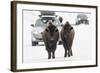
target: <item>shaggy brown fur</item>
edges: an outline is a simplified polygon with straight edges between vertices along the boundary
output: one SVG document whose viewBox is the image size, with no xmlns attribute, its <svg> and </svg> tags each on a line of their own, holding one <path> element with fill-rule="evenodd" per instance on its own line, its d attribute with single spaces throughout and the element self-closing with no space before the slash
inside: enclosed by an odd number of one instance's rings
<svg viewBox="0 0 100 73">
<path fill-rule="evenodd" d="M 46 49 L 48 53 L 48 59 L 52 58 L 50 57 L 55 58 L 55 52 L 57 44 L 57 42 L 59 38 L 59 32 L 56 26 L 55 25 L 54 26 L 52 22 L 48 22 L 48 24 L 46 25 L 48 25 L 42 33 L 42 37 L 45 44 Z"/>
<path fill-rule="evenodd" d="M 69 57 L 73 55 L 72 51 L 71 47 L 72 49 L 72 45 L 75 33 L 73 28 L 70 24 L 69 22 L 66 22 L 64 26 L 62 27 L 61 32 L 61 37 L 64 49 L 65 49 L 65 52 L 64 57 L 67 57 L 68 54 L 68 58 Z"/>
</svg>

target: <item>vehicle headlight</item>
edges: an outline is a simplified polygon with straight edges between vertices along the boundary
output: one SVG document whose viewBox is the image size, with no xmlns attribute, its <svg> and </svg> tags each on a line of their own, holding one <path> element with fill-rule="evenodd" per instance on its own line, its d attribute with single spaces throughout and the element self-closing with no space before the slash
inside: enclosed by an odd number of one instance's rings
<svg viewBox="0 0 100 73">
<path fill-rule="evenodd" d="M 40 33 L 38 31 L 34 31 L 35 35 L 36 34 Z"/>
<path fill-rule="evenodd" d="M 82 18 L 77 19 L 80 21 L 81 19 Z"/>
</svg>

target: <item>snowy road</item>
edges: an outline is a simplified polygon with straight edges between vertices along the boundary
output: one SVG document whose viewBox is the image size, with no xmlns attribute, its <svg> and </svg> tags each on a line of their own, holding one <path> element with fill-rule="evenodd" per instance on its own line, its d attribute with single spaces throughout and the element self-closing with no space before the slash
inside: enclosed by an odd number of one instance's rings
<svg viewBox="0 0 100 73">
<path fill-rule="evenodd" d="M 75 32 L 75 36 L 72 48 L 73 52 L 73 56 L 69 58 L 67 57 L 68 58 L 64 58 L 64 49 L 62 45 L 57 45 L 56 53 L 55 54 L 56 58 L 54 59 L 49 60 L 47 59 L 48 57 L 47 51 L 45 50 L 45 46 L 27 46 L 29 45 L 25 46 L 24 45 L 23 54 L 23 59 L 24 63 L 40 62 L 57 61 L 73 61 L 86 60 L 90 60 L 92 57 L 92 49 L 91 51 L 92 47 L 91 45 L 92 45 L 91 39 L 92 41 L 92 36 L 91 38 L 92 34 L 90 28 L 90 26 L 86 25 L 88 26 L 82 25 L 80 26 L 74 26 Z"/>
</svg>

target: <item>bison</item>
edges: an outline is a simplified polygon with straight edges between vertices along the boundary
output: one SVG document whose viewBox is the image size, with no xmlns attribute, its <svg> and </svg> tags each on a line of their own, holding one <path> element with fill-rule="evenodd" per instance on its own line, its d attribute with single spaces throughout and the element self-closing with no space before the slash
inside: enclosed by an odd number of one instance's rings
<svg viewBox="0 0 100 73">
<path fill-rule="evenodd" d="M 50 22 L 50 20 L 47 24 L 47 26 L 43 32 L 42 31 L 42 36 L 45 46 L 46 49 L 48 53 L 48 59 L 50 59 L 52 58 L 50 57 L 55 58 L 55 52 L 57 44 L 57 42 L 59 38 L 59 32 L 57 28 L 53 23 L 54 22 Z"/>
<path fill-rule="evenodd" d="M 66 57 L 69 56 L 67 57 L 73 56 L 72 49 L 71 50 L 72 46 L 75 33 L 74 29 L 73 28 L 68 21 L 65 23 L 65 26 L 64 24 L 61 30 L 61 38 L 63 46 L 65 50 L 64 58 L 65 57 Z"/>
</svg>

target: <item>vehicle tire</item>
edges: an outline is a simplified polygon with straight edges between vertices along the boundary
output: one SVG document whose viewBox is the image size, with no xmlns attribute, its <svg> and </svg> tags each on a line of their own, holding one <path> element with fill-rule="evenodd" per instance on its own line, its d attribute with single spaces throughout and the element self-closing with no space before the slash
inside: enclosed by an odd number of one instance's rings
<svg viewBox="0 0 100 73">
<path fill-rule="evenodd" d="M 38 42 L 36 41 L 32 41 L 32 46 L 34 46 L 38 45 Z"/>
<path fill-rule="evenodd" d="M 62 41 L 58 41 L 60 42 L 57 44 L 62 45 Z"/>
<path fill-rule="evenodd" d="M 89 24 L 88 20 L 85 20 L 85 24 Z"/>
<path fill-rule="evenodd" d="M 79 22 L 76 22 L 76 25 L 79 25 Z"/>
<path fill-rule="evenodd" d="M 80 20 L 79 23 L 80 24 L 84 23 L 84 20 Z"/>
</svg>

